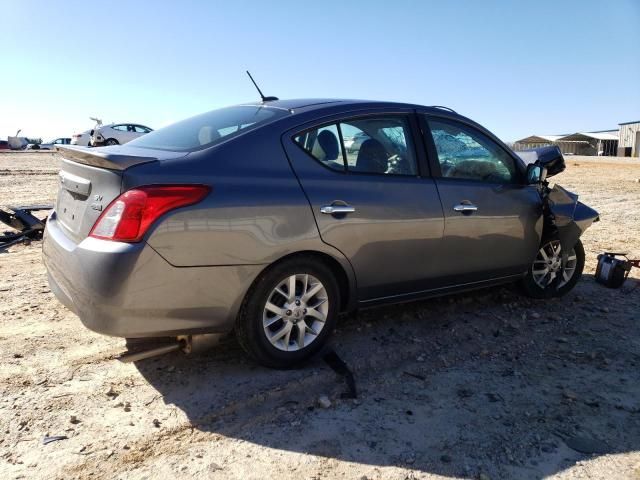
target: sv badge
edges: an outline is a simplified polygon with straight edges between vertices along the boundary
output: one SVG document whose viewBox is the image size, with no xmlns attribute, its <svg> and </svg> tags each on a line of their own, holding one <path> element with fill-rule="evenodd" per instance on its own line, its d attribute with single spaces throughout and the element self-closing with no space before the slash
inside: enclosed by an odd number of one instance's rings
<svg viewBox="0 0 640 480">
<path fill-rule="evenodd" d="M 104 197 L 101 195 L 96 194 L 94 197 L 95 203 L 94 201 L 91 205 L 91 208 L 98 211 L 102 211 L 103 207 L 101 203 L 100 203 Z"/>
</svg>

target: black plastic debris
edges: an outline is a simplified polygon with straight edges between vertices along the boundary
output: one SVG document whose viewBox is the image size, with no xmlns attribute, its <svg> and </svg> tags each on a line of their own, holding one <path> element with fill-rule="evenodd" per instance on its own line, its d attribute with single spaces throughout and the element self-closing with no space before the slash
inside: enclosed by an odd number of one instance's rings
<svg viewBox="0 0 640 480">
<path fill-rule="evenodd" d="M 583 437 L 569 437 L 564 440 L 567 446 L 568 446 L 575 451 L 586 454 L 604 454 L 611 453 L 611 447 L 605 442 L 599 439 Z"/>
<path fill-rule="evenodd" d="M 17 243 L 40 239 L 44 232 L 46 220 L 41 220 L 31 212 L 49 210 L 53 209 L 53 205 L 32 205 L 30 206 L 6 207 L 0 209 L 0 221 L 15 230 L 0 234 L 0 252 Z"/>
<path fill-rule="evenodd" d="M 57 436 L 45 436 L 42 441 L 43 445 L 46 445 L 53 442 L 64 440 L 68 439 L 68 437 L 64 435 L 61 435 Z"/>
<path fill-rule="evenodd" d="M 337 354 L 333 349 L 323 355 L 323 360 L 338 374 L 344 377 L 347 387 L 347 392 L 341 393 L 341 398 L 346 398 L 353 399 L 357 398 L 357 393 L 354 376 L 345 363 Z"/>
<path fill-rule="evenodd" d="M 422 375 L 406 371 L 403 371 L 402 373 L 407 376 L 420 380 L 425 381 L 426 379 L 427 378 Z"/>
<path fill-rule="evenodd" d="M 598 262 L 595 277 L 596 281 L 610 288 L 620 288 L 624 283 L 633 267 L 640 268 L 640 260 L 630 260 L 625 253 L 605 252 L 597 256 Z M 615 258 L 619 256 L 625 259 Z"/>
</svg>

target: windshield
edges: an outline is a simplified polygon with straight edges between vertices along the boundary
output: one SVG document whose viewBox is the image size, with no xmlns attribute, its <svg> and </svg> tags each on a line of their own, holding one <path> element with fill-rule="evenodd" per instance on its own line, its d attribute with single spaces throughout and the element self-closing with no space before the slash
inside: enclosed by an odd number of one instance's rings
<svg viewBox="0 0 640 480">
<path fill-rule="evenodd" d="M 219 109 L 187 119 L 163 128 L 156 130 L 129 142 L 131 146 L 154 149 L 177 151 L 190 151 L 209 147 L 253 129 L 289 114 L 287 110 L 257 105 L 249 105 L 245 106 L 236 106 Z"/>
</svg>

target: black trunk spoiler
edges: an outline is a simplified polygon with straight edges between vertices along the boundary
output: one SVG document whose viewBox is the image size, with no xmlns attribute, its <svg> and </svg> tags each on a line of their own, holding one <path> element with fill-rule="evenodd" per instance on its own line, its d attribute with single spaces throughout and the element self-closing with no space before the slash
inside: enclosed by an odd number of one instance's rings
<svg viewBox="0 0 640 480">
<path fill-rule="evenodd" d="M 135 165 L 153 162 L 160 160 L 156 157 L 150 156 L 143 156 L 119 153 L 113 149 L 105 150 L 101 148 L 92 148 L 77 146 L 65 145 L 56 147 L 57 152 L 65 159 L 80 163 L 87 165 L 104 168 L 112 170 L 124 170 Z"/>
</svg>

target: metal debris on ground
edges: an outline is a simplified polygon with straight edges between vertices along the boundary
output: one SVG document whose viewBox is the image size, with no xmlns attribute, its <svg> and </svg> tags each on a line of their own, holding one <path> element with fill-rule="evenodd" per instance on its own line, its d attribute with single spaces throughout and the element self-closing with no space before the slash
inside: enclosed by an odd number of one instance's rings
<svg viewBox="0 0 640 480">
<path fill-rule="evenodd" d="M 0 207 L 0 221 L 17 231 L 15 232 L 11 231 L 0 234 L 0 252 L 17 243 L 40 239 L 44 231 L 46 220 L 41 220 L 31 213 L 37 211 L 51 210 L 53 205 L 31 205 L 29 206 L 7 207 Z"/>
<path fill-rule="evenodd" d="M 53 442 L 68 439 L 68 437 L 64 435 L 60 435 L 58 436 L 45 436 L 42 441 L 43 445 L 46 445 Z"/>
<path fill-rule="evenodd" d="M 338 374 L 344 377 L 347 385 L 348 390 L 341 395 L 341 398 L 349 398 L 353 399 L 357 398 L 357 393 L 354 376 L 345 363 L 337 354 L 333 349 L 323 355 L 323 360 Z"/>
</svg>

